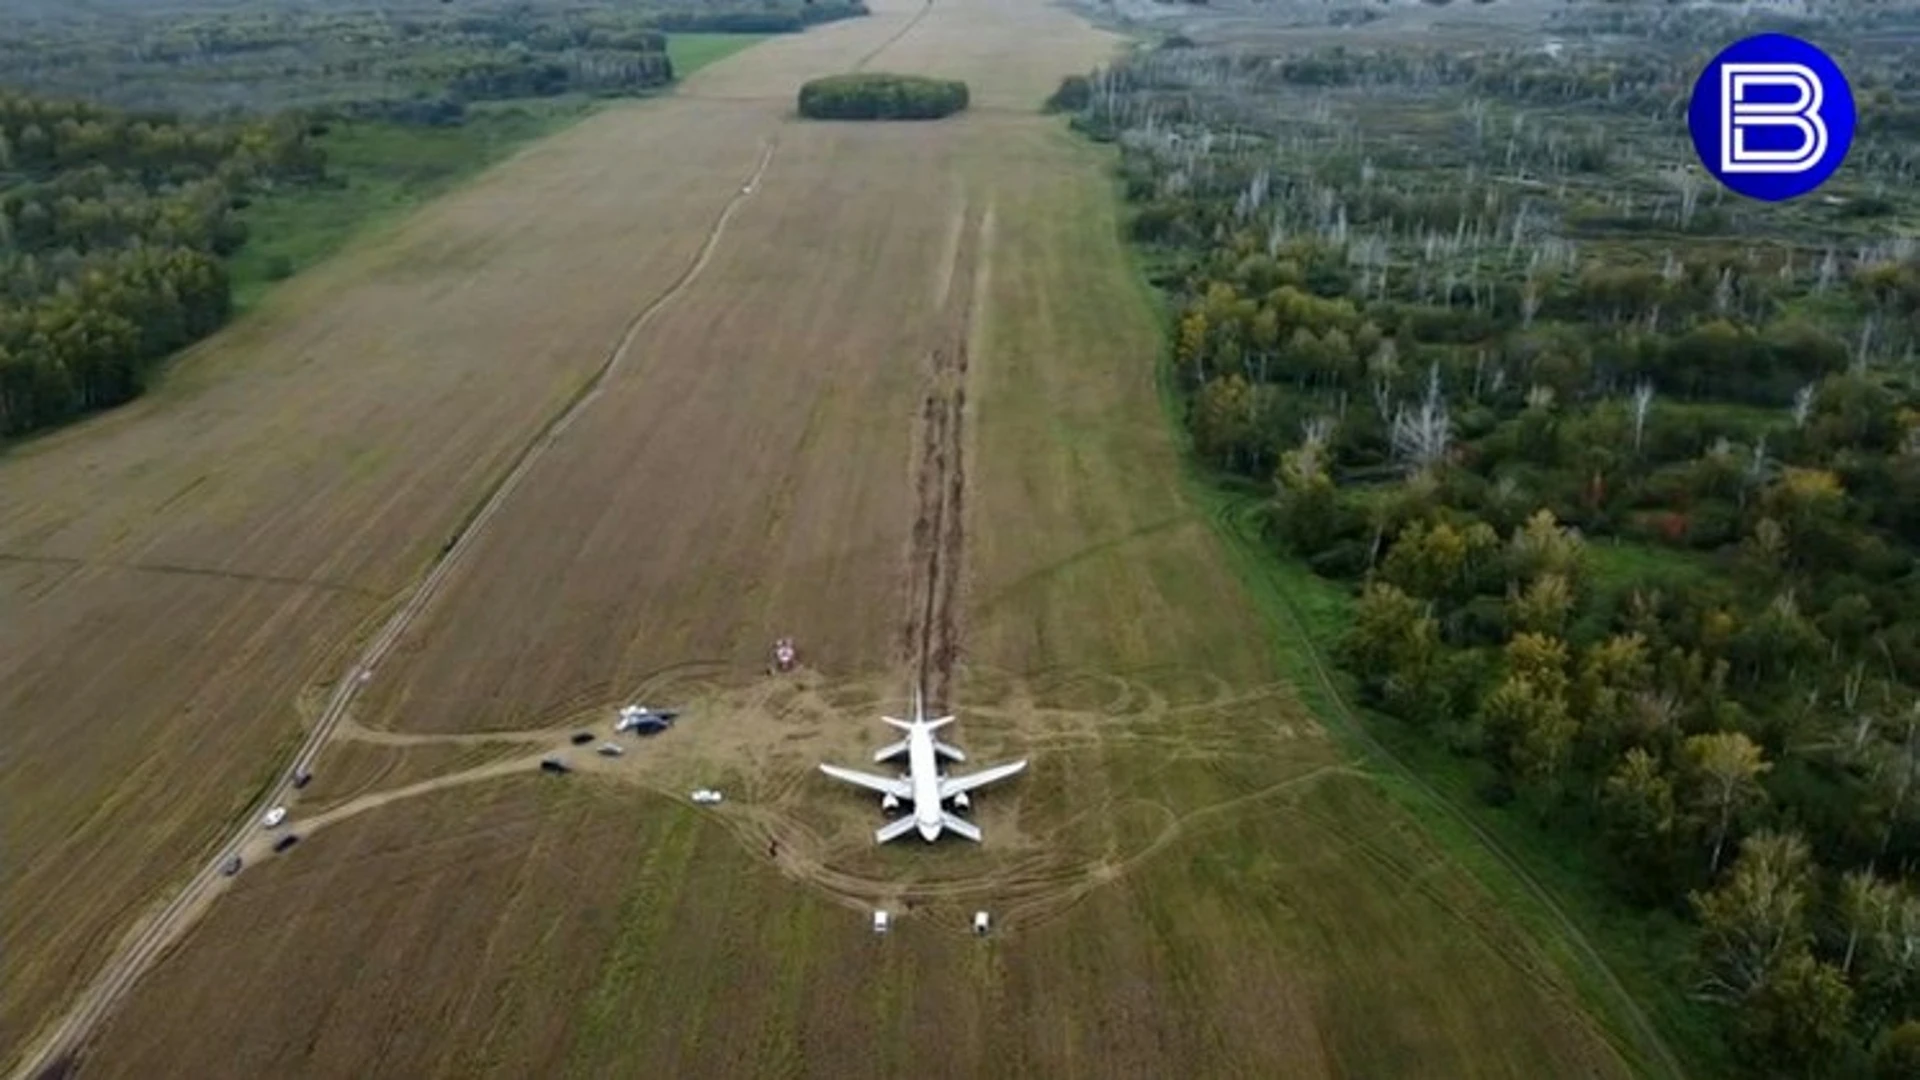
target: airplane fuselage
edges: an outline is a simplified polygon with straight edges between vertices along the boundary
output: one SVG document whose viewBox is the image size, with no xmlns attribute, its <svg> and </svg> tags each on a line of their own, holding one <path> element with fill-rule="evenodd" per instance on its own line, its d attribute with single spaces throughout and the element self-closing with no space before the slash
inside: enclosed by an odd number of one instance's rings
<svg viewBox="0 0 1920 1080">
<path fill-rule="evenodd" d="M 940 797 L 940 778 L 932 731 L 925 726 L 916 724 L 908 738 L 909 773 L 911 779 L 914 815 L 919 833 L 928 843 L 937 840 L 943 826 L 942 801 Z"/>
</svg>

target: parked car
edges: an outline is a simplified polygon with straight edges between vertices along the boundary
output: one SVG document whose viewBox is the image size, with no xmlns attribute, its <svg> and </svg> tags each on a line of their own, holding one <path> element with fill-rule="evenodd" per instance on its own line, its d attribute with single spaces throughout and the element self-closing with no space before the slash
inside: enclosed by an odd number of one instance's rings
<svg viewBox="0 0 1920 1080">
<path fill-rule="evenodd" d="M 560 775 L 571 771 L 567 765 L 555 758 L 546 758 L 541 761 L 541 770 Z"/>
<path fill-rule="evenodd" d="M 228 859 L 221 869 L 224 876 L 231 877 L 238 873 L 242 866 L 242 857 L 236 854 Z"/>
<path fill-rule="evenodd" d="M 284 807 L 276 806 L 268 811 L 263 819 L 263 827 L 270 829 L 275 828 L 284 822 L 288 812 Z"/>
<path fill-rule="evenodd" d="M 594 735 L 590 732 L 577 732 L 571 738 L 571 742 L 575 745 L 583 745 L 594 740 Z"/>
<path fill-rule="evenodd" d="M 287 834 L 280 838 L 275 844 L 273 848 L 274 852 L 283 852 L 295 845 L 300 839 L 298 835 L 292 834 Z"/>
</svg>

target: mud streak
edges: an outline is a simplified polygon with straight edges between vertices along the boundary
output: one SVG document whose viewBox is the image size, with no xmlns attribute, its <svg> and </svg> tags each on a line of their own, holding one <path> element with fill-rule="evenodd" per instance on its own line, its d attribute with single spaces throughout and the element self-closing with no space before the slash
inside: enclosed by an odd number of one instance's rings
<svg viewBox="0 0 1920 1080">
<path fill-rule="evenodd" d="M 969 328 L 973 313 L 975 276 L 984 230 L 983 216 L 970 213 L 954 255 L 947 292 L 935 320 L 932 344 L 927 353 L 927 388 L 921 402 L 914 479 L 916 507 L 908 559 L 908 614 L 903 627 L 903 652 L 930 710 L 945 709 L 961 640 L 959 589 L 964 543 L 966 468 L 964 453 L 966 386 L 969 363 Z"/>
</svg>

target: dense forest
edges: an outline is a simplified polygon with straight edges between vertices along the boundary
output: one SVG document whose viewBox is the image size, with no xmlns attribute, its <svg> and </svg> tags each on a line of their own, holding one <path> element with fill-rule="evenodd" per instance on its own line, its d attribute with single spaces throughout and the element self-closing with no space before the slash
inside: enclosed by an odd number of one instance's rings
<svg viewBox="0 0 1920 1080">
<path fill-rule="evenodd" d="M 1866 108 L 1847 167 L 1815 197 L 1770 206 L 1725 193 L 1693 161 L 1684 116 L 1693 78 L 1719 45 L 1768 25 L 1725 12 L 1671 8 L 1649 15 L 1607 14 L 1604 30 L 1633 40 L 1605 45 L 1568 20 L 1563 47 L 1447 55 L 1417 48 L 1211 51 L 1179 40 L 1062 85 L 1051 104 L 1094 137 L 1119 143 L 1134 238 L 1173 305 L 1171 369 L 1195 450 L 1228 486 L 1260 502 L 1271 545 L 1351 590 L 1347 632 L 1337 650 L 1363 702 L 1390 726 L 1475 778 L 1486 812 L 1529 823 L 1540 850 L 1598 881 L 1616 956 L 1683 933 L 1684 957 L 1646 957 L 1641 970 L 1671 972 L 1670 1032 L 1717 1031 L 1680 1048 L 1702 1072 L 1776 1076 L 1920 1076 L 1920 337 L 1920 258 L 1909 228 L 1920 212 L 1920 50 L 1895 11 L 1838 54 Z"/>
<path fill-rule="evenodd" d="M 0 439 L 135 397 L 153 363 L 220 326 L 230 311 L 229 287 L 223 259 L 244 244 L 247 235 L 233 213 L 252 192 L 273 184 L 314 182 L 324 175 L 324 162 L 298 120 L 219 126 L 186 123 L 163 115 L 124 113 L 90 105 L 0 94 Z"/>
<path fill-rule="evenodd" d="M 799 88 L 797 111 L 807 118 L 864 120 L 881 119 L 938 119 L 966 109 L 970 95 L 965 82 L 883 73 L 852 73 L 812 79 Z"/>
</svg>

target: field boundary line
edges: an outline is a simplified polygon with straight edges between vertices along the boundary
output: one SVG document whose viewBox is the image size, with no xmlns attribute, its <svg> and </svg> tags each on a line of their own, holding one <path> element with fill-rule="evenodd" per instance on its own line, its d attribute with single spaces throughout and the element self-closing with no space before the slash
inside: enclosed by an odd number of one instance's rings
<svg viewBox="0 0 1920 1080">
<path fill-rule="evenodd" d="M 364 683 L 434 596 L 475 540 L 544 453 L 601 392 L 607 379 L 620 368 L 643 328 L 692 283 L 708 263 L 734 212 L 757 188 L 778 147 L 777 134 L 766 139 L 752 174 L 721 210 L 694 259 L 668 287 L 626 323 L 623 333 L 588 380 L 521 450 L 513 464 L 441 551 L 404 605 L 394 613 L 336 685 L 326 707 L 295 756 L 294 764 L 264 797 L 253 804 L 215 855 L 158 913 L 141 925 L 37 1046 L 27 1054 L 14 1074 L 17 1080 L 34 1080 L 42 1075 L 65 1076 L 77 1065 L 87 1039 L 133 986 L 177 941 L 194 920 L 188 918 L 221 880 L 221 866 L 243 846 L 262 807 L 278 803 L 325 746 Z"/>
</svg>

